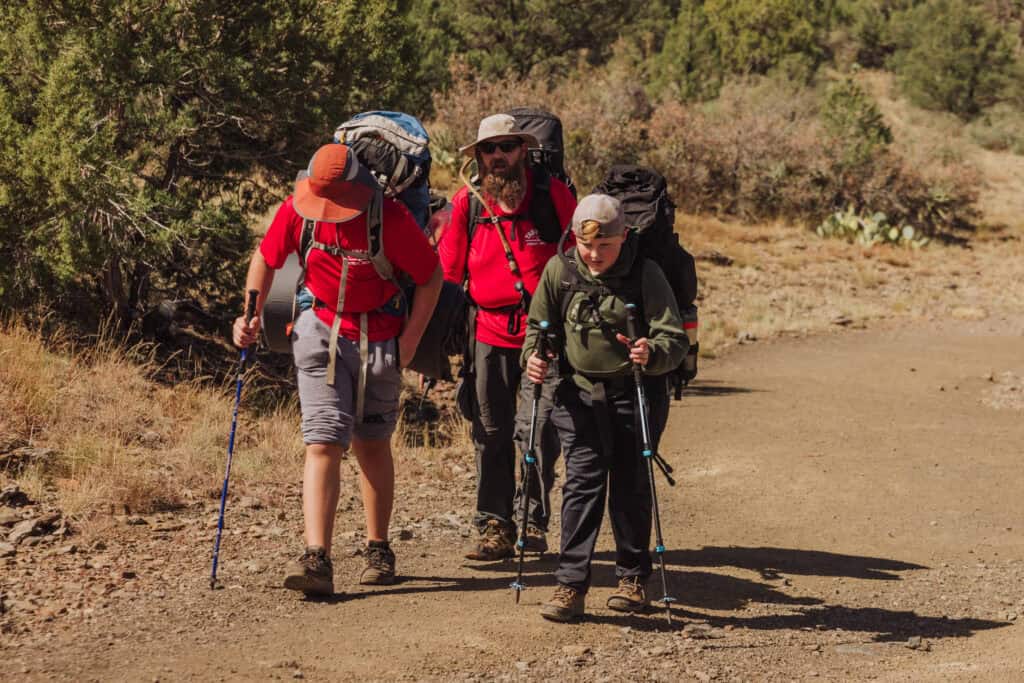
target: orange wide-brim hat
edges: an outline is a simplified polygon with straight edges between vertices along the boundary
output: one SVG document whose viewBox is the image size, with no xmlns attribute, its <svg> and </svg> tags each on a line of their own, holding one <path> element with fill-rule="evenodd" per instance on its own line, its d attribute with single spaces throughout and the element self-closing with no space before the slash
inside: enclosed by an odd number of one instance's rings
<svg viewBox="0 0 1024 683">
<path fill-rule="evenodd" d="M 379 186 L 371 175 L 360 163 L 350 148 L 343 144 L 329 143 L 319 148 L 311 159 L 307 170 L 299 173 L 293 195 L 293 205 L 298 214 L 309 220 L 331 222 L 345 222 L 359 215 L 365 210 L 372 195 Z"/>
</svg>

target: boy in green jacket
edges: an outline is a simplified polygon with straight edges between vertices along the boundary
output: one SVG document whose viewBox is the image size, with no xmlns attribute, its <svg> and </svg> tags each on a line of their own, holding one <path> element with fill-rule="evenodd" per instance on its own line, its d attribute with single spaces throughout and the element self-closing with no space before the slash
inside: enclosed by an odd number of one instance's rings
<svg viewBox="0 0 1024 683">
<path fill-rule="evenodd" d="M 559 584 L 552 599 L 542 606 L 542 617 L 566 623 L 582 615 L 590 580 L 590 567 L 602 518 L 606 493 L 616 548 L 616 574 L 620 583 L 606 605 L 617 611 L 640 611 L 647 607 L 645 584 L 653 568 L 649 550 L 653 510 L 645 461 L 641 453 L 632 364 L 643 366 L 652 440 L 656 446 L 668 416 L 668 396 L 663 375 L 680 365 L 689 345 L 672 291 L 659 265 L 640 256 L 636 235 L 628 234 L 620 202 L 611 196 L 593 194 L 581 200 L 571 220 L 577 246 L 564 257 L 549 260 L 529 308 L 529 329 L 521 357 L 529 380 L 542 383 L 550 361 L 536 354 L 540 321 L 548 321 L 554 349 L 559 350 L 560 368 L 567 378 L 557 389 L 551 421 L 558 430 L 566 465 L 566 481 L 563 489 L 561 551 L 556 577 Z M 627 303 L 635 304 L 640 312 L 636 340 L 627 338 Z"/>
</svg>

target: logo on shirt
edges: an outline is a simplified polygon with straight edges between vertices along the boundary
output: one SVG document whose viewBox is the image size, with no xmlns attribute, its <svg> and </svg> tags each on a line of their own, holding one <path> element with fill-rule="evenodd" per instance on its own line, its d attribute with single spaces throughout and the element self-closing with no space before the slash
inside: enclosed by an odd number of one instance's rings
<svg viewBox="0 0 1024 683">
<path fill-rule="evenodd" d="M 524 234 L 524 243 L 529 246 L 540 246 L 544 244 L 536 227 L 533 227 Z"/>
</svg>

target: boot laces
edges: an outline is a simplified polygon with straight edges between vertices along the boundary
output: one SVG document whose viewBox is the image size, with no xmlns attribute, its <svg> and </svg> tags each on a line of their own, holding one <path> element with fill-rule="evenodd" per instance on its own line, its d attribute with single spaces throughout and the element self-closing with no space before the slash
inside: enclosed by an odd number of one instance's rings
<svg viewBox="0 0 1024 683">
<path fill-rule="evenodd" d="M 557 587 L 552 601 L 568 608 L 572 604 L 576 597 L 577 591 L 571 587 L 561 584 Z"/>
<path fill-rule="evenodd" d="M 375 569 L 383 571 L 391 569 L 391 562 L 393 555 L 390 548 L 374 546 L 369 546 L 367 550 L 367 564 Z"/>
</svg>

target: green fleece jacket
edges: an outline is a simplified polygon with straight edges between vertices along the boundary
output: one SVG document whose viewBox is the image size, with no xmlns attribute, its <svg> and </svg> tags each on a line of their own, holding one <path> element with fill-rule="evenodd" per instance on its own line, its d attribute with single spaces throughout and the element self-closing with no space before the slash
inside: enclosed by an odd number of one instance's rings
<svg viewBox="0 0 1024 683">
<path fill-rule="evenodd" d="M 592 317 L 593 307 L 585 292 L 569 292 L 566 286 L 565 263 L 558 255 L 548 261 L 532 300 L 529 312 L 529 325 L 521 357 L 523 366 L 537 347 L 539 321 L 548 320 L 555 352 L 563 354 L 573 370 L 573 377 L 578 386 L 589 391 L 593 384 L 586 378 L 603 379 L 630 375 L 632 370 L 627 347 L 615 338 L 614 331 L 627 335 L 626 303 L 635 303 L 643 314 L 637 333 L 649 339 L 650 355 L 644 374 L 657 375 L 668 373 L 679 366 L 689 346 L 675 298 L 664 274 L 657 264 L 639 255 L 637 239 L 631 234 L 625 242 L 615 263 L 603 273 L 594 277 L 585 264 L 576 259 L 575 248 L 568 253 L 582 280 L 603 284 L 611 294 L 599 297 L 598 315 L 606 324 L 597 323 Z M 628 277 L 636 259 L 642 259 L 640 278 Z M 563 309 L 563 297 L 569 297 L 568 307 Z"/>
</svg>

